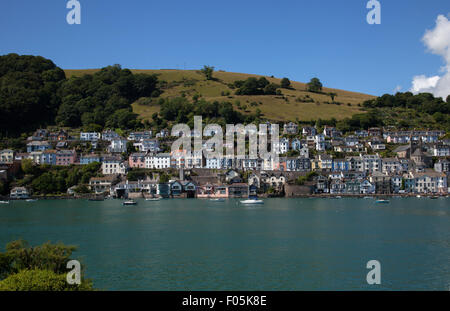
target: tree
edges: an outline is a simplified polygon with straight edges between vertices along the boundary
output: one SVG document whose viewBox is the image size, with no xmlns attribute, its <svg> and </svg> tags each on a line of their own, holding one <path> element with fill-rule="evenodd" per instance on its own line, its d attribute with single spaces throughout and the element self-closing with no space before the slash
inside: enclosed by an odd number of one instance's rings
<svg viewBox="0 0 450 311">
<path fill-rule="evenodd" d="M 30 159 L 23 159 L 21 162 L 21 167 L 22 171 L 26 174 L 33 174 L 34 170 L 34 164 L 32 160 Z"/>
<path fill-rule="evenodd" d="M 209 66 L 205 65 L 201 70 L 202 74 L 204 74 L 204 76 L 205 76 L 207 80 L 212 80 L 213 76 L 214 68 L 213 66 Z"/>
<path fill-rule="evenodd" d="M 450 104 L 450 95 L 448 95 L 446 99 L 446 102 Z"/>
<path fill-rule="evenodd" d="M 323 85 L 322 84 L 318 78 L 312 78 L 308 84 L 307 85 L 307 90 L 311 92 L 321 92 L 322 90 Z"/>
<path fill-rule="evenodd" d="M 291 83 L 289 79 L 285 77 L 285 79 L 284 77 L 281 81 L 281 88 L 289 89 L 291 87 Z"/>
</svg>

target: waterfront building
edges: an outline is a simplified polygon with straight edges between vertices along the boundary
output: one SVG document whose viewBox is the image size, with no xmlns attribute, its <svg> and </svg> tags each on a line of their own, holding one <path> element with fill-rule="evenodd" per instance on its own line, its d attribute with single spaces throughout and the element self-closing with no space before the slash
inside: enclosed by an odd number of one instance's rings
<svg viewBox="0 0 450 311">
<path fill-rule="evenodd" d="M 24 187 L 14 187 L 10 192 L 10 198 L 13 199 L 28 199 L 30 195 L 29 191 Z"/>
</svg>

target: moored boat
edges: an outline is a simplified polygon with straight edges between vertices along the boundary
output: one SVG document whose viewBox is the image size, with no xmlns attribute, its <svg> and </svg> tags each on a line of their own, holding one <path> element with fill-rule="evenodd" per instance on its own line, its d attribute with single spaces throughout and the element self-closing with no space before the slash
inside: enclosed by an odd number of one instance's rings
<svg viewBox="0 0 450 311">
<path fill-rule="evenodd" d="M 386 199 L 380 199 L 376 200 L 376 203 L 381 204 L 385 204 L 390 203 L 390 201 Z"/>
<path fill-rule="evenodd" d="M 35 202 L 39 200 L 36 199 L 27 199 L 26 202 Z"/>
<path fill-rule="evenodd" d="M 8 204 L 11 202 L 7 201 L 0 201 L 0 204 Z"/>
<path fill-rule="evenodd" d="M 156 198 L 147 198 L 144 200 L 149 201 L 159 201 L 162 199 L 158 197 L 154 197 Z"/>
<path fill-rule="evenodd" d="M 240 201 L 241 204 L 248 204 L 246 205 L 255 204 L 264 204 L 264 201 L 263 200 L 253 199 L 247 199 L 249 200 Z"/>
<path fill-rule="evenodd" d="M 121 204 L 125 206 L 130 206 L 137 205 L 137 202 L 133 200 L 127 200 L 129 201 L 125 201 Z"/>
</svg>

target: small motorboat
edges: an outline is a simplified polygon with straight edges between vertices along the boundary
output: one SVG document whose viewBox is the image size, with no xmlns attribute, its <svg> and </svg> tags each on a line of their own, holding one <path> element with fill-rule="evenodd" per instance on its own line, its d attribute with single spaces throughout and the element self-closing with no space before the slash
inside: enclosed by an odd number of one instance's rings
<svg viewBox="0 0 450 311">
<path fill-rule="evenodd" d="M 149 201 L 159 201 L 162 199 L 158 197 L 154 197 L 156 198 L 147 198 L 144 200 Z"/>
<path fill-rule="evenodd" d="M 372 199 L 372 197 L 366 196 L 362 199 Z"/>
<path fill-rule="evenodd" d="M 124 206 L 132 206 L 137 205 L 137 202 L 133 200 L 127 200 L 129 201 L 125 201 L 121 204 Z"/>
<path fill-rule="evenodd" d="M 376 200 L 376 203 L 381 204 L 386 204 L 390 203 L 390 201 L 386 199 L 380 199 Z"/>
<path fill-rule="evenodd" d="M 241 204 L 249 205 L 258 204 L 264 204 L 264 201 L 263 200 L 255 199 L 247 199 L 249 200 L 240 201 Z"/>
<path fill-rule="evenodd" d="M 35 202 L 39 200 L 36 199 L 27 199 L 26 202 Z"/>
<path fill-rule="evenodd" d="M 11 202 L 7 201 L 0 201 L 0 204 L 8 204 Z"/>
<path fill-rule="evenodd" d="M 335 199 L 342 199 L 342 196 L 336 196 Z"/>
<path fill-rule="evenodd" d="M 417 195 L 416 198 L 421 198 L 422 196 L 421 195 Z"/>
<path fill-rule="evenodd" d="M 440 197 L 436 196 L 432 196 L 428 198 L 432 199 L 437 199 Z"/>
</svg>

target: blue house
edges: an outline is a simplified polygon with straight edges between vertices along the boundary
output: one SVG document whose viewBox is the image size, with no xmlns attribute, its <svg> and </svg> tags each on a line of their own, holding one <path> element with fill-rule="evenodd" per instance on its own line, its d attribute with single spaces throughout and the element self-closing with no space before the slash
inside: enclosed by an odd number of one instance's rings
<svg viewBox="0 0 450 311">
<path fill-rule="evenodd" d="M 30 153 L 36 151 L 44 151 L 52 148 L 49 142 L 45 141 L 33 141 L 27 144 L 27 152 Z"/>
</svg>

